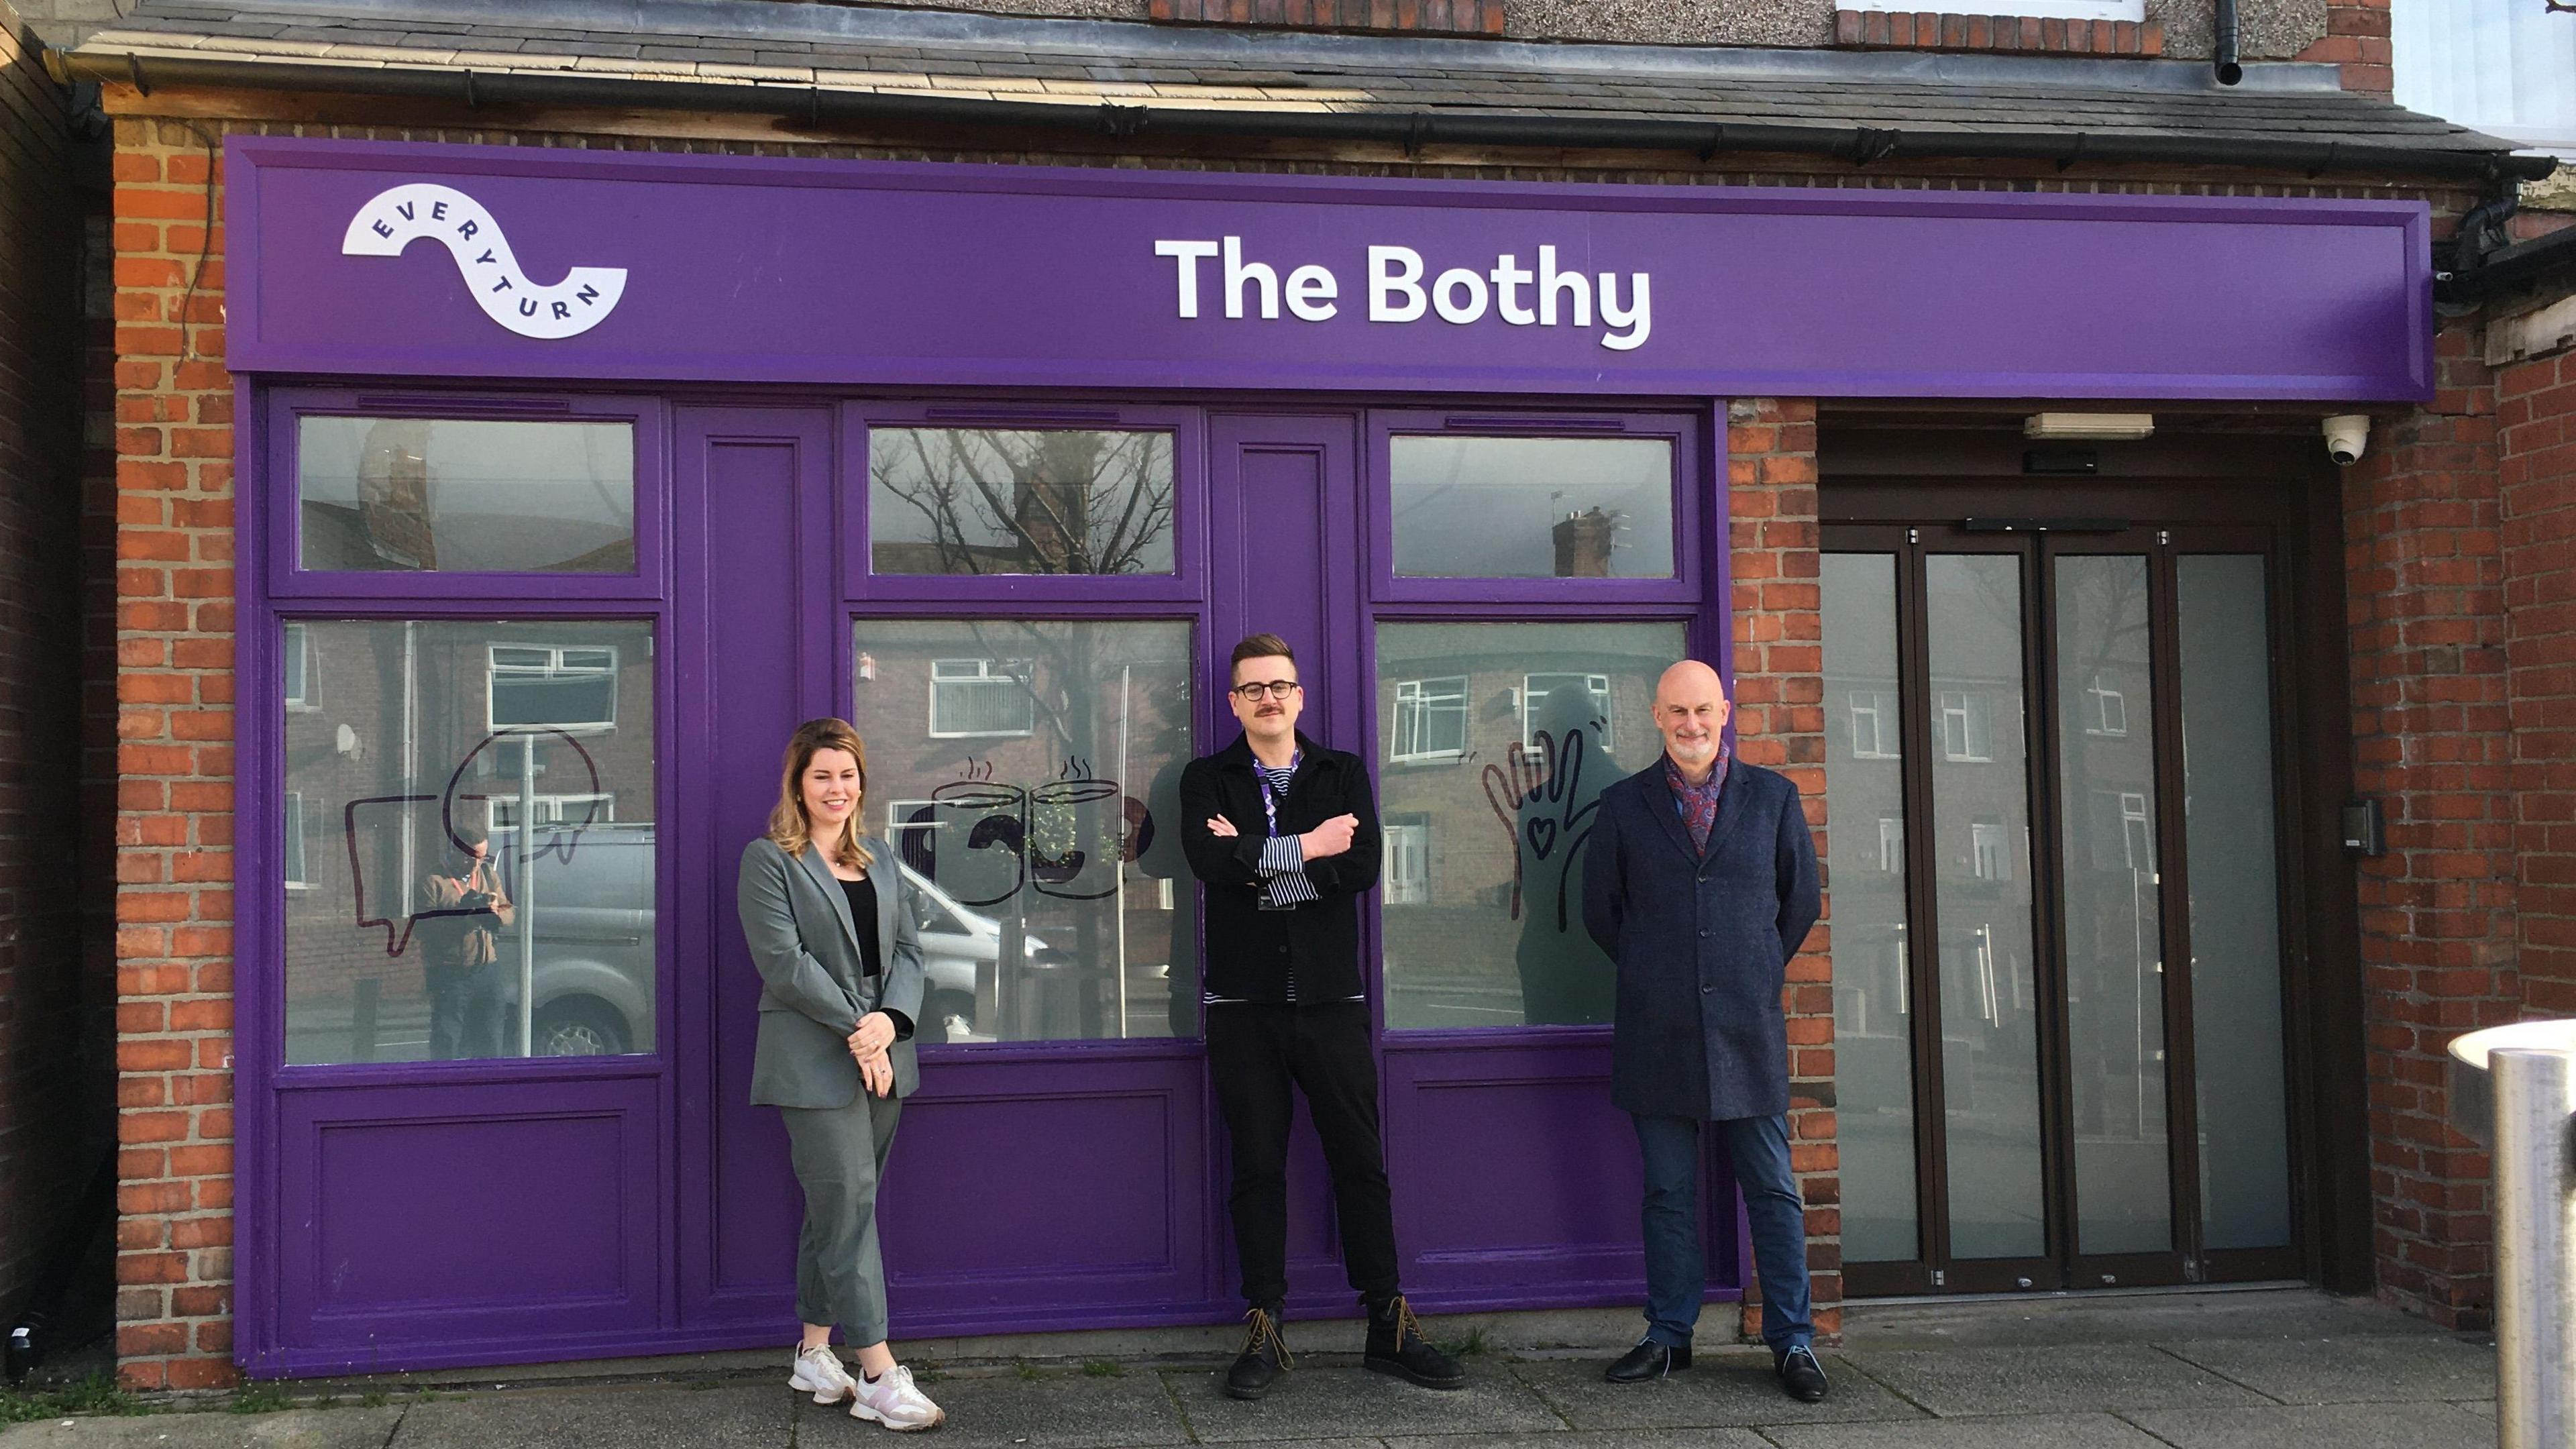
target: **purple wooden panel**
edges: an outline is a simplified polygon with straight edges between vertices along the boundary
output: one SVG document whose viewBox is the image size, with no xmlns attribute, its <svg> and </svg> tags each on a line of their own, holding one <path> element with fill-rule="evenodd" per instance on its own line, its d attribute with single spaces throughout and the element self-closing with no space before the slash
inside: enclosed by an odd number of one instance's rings
<svg viewBox="0 0 2576 1449">
<path fill-rule="evenodd" d="M 539 1091 L 508 1083 L 288 1092 L 281 1096 L 281 1140 L 294 1145 L 281 1165 L 280 1200 L 294 1207 L 279 1246 L 282 1347 L 373 1367 L 388 1344 L 498 1342 L 502 1358 L 542 1353 L 548 1344 L 649 1329 L 660 1316 L 660 1206 L 665 1194 L 657 1079 L 643 1077 L 601 1082 L 554 1082 Z"/>
<path fill-rule="evenodd" d="M 242 371 L 963 385 L 1806 396 L 2429 398 L 2429 210 L 2415 202 L 1523 184 L 669 156 L 237 137 L 228 142 L 227 216 L 233 240 L 230 364 Z M 400 234 L 381 211 L 391 188 L 443 184 L 480 217 L 469 244 L 453 216 L 396 253 L 365 244 L 370 219 Z M 570 335 L 531 336 L 482 302 L 590 275 L 616 270 L 619 291 L 586 288 Z M 1294 300 L 1297 268 L 1322 268 L 1337 288 L 1328 311 Z M 1651 290 L 1650 326 L 1614 322 L 1593 304 L 1615 288 L 1627 308 Z M 512 283 L 487 249 L 502 234 L 528 273 Z M 1218 248 L 1231 237 L 1240 256 L 1183 260 L 1171 247 Z M 1291 295 L 1264 303 L 1250 263 Z M 1409 264 L 1412 291 L 1376 284 Z"/>
</svg>

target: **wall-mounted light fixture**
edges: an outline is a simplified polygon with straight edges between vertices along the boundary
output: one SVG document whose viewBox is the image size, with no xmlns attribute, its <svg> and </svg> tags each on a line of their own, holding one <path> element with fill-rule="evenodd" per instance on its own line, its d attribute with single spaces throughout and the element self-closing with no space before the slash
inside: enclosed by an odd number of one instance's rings
<svg viewBox="0 0 2576 1449">
<path fill-rule="evenodd" d="M 2052 412 L 2035 413 L 2026 417 L 2023 430 L 2026 438 L 2048 440 L 2134 441 L 2150 437 L 2154 430 L 2154 415 L 2147 413 Z"/>
</svg>

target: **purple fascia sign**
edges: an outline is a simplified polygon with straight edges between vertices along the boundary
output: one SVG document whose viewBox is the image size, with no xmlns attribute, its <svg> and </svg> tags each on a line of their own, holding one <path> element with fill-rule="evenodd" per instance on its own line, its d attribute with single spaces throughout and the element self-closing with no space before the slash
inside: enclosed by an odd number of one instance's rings
<svg viewBox="0 0 2576 1449">
<path fill-rule="evenodd" d="M 241 137 L 228 142 L 231 366 L 246 373 L 951 387 L 1537 393 L 1646 396 L 2417 399 L 2431 396 L 2428 209 L 2406 202 L 1524 184 L 682 156 Z"/>
</svg>

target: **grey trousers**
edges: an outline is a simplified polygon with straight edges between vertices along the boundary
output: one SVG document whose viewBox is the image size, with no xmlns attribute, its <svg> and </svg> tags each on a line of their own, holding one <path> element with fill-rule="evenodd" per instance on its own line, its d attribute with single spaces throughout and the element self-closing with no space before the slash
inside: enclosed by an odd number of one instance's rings
<svg viewBox="0 0 2576 1449">
<path fill-rule="evenodd" d="M 797 1306 L 801 1323 L 841 1326 L 854 1349 L 884 1342 L 889 1336 L 885 1284 L 876 1224 L 876 1192 L 902 1110 L 900 1098 L 879 1098 L 862 1089 L 850 1105 L 836 1109 L 780 1108 L 791 1141 L 791 1162 L 806 1201 L 797 1259 Z"/>
</svg>

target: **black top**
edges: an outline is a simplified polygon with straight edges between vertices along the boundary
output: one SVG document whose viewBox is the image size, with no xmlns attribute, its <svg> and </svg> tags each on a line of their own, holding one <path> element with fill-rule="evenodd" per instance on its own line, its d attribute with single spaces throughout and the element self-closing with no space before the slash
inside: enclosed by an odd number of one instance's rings
<svg viewBox="0 0 2576 1449">
<path fill-rule="evenodd" d="M 848 903 L 860 948 L 864 975 L 871 978 L 879 976 L 883 970 L 878 935 L 878 898 L 872 877 L 856 880 L 839 880 Z"/>
<path fill-rule="evenodd" d="M 1319 899 L 1295 910 L 1261 910 L 1262 880 L 1256 868 L 1270 832 L 1248 742 L 1239 737 L 1230 747 L 1189 763 L 1180 782 L 1183 845 L 1192 871 L 1205 886 L 1205 989 L 1213 996 L 1240 1001 L 1325 1004 L 1361 996 L 1357 896 L 1378 882 L 1381 841 L 1367 770 L 1359 756 L 1320 747 L 1299 733 L 1303 761 L 1278 809 L 1278 834 L 1300 834 L 1341 813 L 1355 814 L 1359 822 L 1348 852 L 1306 864 Z M 1232 839 L 1216 837 L 1204 822 L 1221 814 L 1239 831 Z"/>
</svg>

